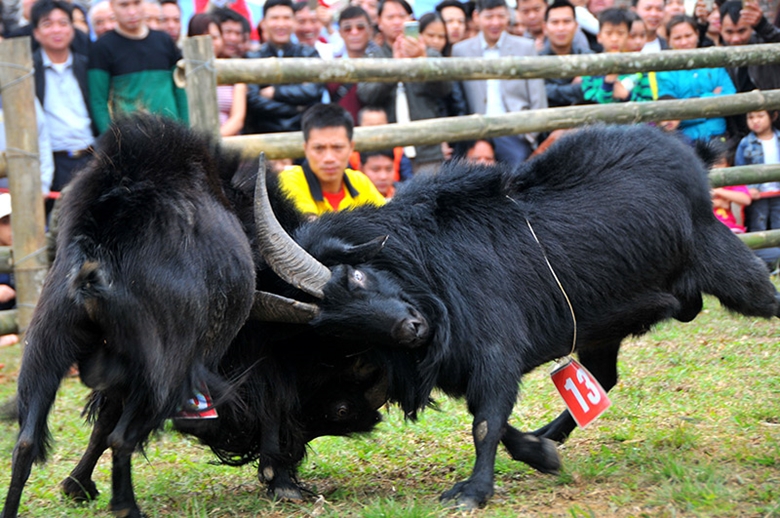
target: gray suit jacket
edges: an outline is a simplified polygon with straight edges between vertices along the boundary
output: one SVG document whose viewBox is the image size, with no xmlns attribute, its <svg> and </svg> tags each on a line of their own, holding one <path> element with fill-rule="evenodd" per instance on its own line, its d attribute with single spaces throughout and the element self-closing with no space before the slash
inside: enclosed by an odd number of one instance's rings
<svg viewBox="0 0 780 518">
<path fill-rule="evenodd" d="M 544 79 L 532 79 L 530 80 L 501 80 L 500 89 L 505 108 L 509 112 L 547 108 L 547 102 Z M 485 80 L 462 81 L 469 108 L 470 113 L 484 114 L 486 109 L 487 89 Z M 537 56 L 532 40 L 505 33 L 499 47 L 500 56 Z M 455 44 L 452 50 L 452 57 L 483 57 L 481 38 L 477 36 Z"/>
</svg>

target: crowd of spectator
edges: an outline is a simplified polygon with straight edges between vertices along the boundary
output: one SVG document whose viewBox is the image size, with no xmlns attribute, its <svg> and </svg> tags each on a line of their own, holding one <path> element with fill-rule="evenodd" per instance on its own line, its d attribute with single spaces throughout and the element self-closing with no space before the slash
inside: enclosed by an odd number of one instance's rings
<svg viewBox="0 0 780 518">
<path fill-rule="evenodd" d="M 185 92 L 174 83 L 171 73 L 181 56 L 182 38 L 210 34 L 216 58 L 231 59 L 278 57 L 327 59 L 465 57 L 488 60 L 504 56 L 556 56 L 619 52 L 651 52 L 723 45 L 731 46 L 780 41 L 780 30 L 765 14 L 756 0 L 699 0 L 688 14 L 683 0 L 630 0 L 630 5 L 615 6 L 615 0 L 518 0 L 512 8 L 503 0 L 443 0 L 426 12 L 416 12 L 406 0 L 354 0 L 336 9 L 323 1 L 265 0 L 260 23 L 250 23 L 245 0 L 194 2 L 196 13 L 184 19 L 182 7 L 173 0 L 79 0 L 22 0 L 18 19 L 4 19 L 3 37 L 31 36 L 34 53 L 36 98 L 40 105 L 44 155 L 50 148 L 54 172 L 43 172 L 43 192 L 61 190 L 89 157 L 94 141 L 118 115 L 143 109 L 188 122 Z M 280 85 L 249 84 L 219 85 L 217 94 L 222 136 L 258 133 L 298 131 L 309 108 L 330 103 L 340 105 L 358 125 L 388 124 L 467 114 L 492 115 L 568 105 L 708 97 L 780 87 L 780 64 L 548 79 L 530 79 L 338 84 L 307 83 Z M 400 147 L 377 153 L 347 152 L 349 170 L 367 172 L 387 199 L 412 175 L 432 173 L 445 160 L 461 158 L 487 164 L 497 162 L 516 164 L 543 150 L 559 133 L 522 134 L 477 141 Z M 774 112 L 665 122 L 657 124 L 689 143 L 717 141 L 731 151 L 728 165 L 780 162 Z M 744 187 L 749 196 L 713 191 L 714 204 L 723 210 L 730 200 L 735 232 L 780 228 L 780 183 Z M 285 161 L 273 165 L 280 170 L 290 166 L 308 172 L 309 164 Z M 764 253 L 768 262 L 778 260 L 780 249 Z M 744 221 L 738 216 L 743 205 L 747 213 Z M 769 130 L 755 122 L 768 120 Z"/>
</svg>

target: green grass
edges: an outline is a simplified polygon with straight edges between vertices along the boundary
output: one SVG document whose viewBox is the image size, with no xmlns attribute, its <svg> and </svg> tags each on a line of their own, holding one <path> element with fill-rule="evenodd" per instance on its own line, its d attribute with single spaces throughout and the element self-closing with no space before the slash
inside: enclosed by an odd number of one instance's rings
<svg viewBox="0 0 780 518">
<path fill-rule="evenodd" d="M 560 476 L 544 476 L 498 452 L 495 494 L 481 515 L 488 517 L 546 516 L 567 517 L 780 517 L 780 322 L 750 319 L 727 314 L 712 300 L 707 300 L 705 310 L 692 324 L 665 323 L 646 336 L 625 342 L 620 356 L 620 383 L 609 393 L 614 406 L 587 429 L 576 431 L 560 451 L 564 465 Z M 462 403 L 437 394 L 442 411 L 425 411 L 418 423 L 405 423 L 399 410 L 391 407 L 374 435 L 354 439 L 322 438 L 312 442 L 310 454 L 301 468 L 300 479 L 315 496 L 301 504 L 270 501 L 252 466 L 233 468 L 215 465 L 213 456 L 193 439 L 167 431 L 149 441 L 146 457 L 134 457 L 134 481 L 139 504 L 150 517 L 295 517 L 299 516 L 384 518 L 389 517 L 421 518 L 465 515 L 439 505 L 438 494 L 469 475 L 474 458 L 469 417 Z M 34 467 L 23 497 L 22 515 L 32 517 L 107 517 L 110 488 L 110 455 L 103 456 L 94 479 L 103 493 L 96 501 L 81 507 L 65 501 L 57 487 L 77 461 L 88 440 L 89 429 L 78 416 L 88 391 L 74 379 L 64 380 L 50 423 L 55 442 L 49 463 Z M 544 366 L 525 378 L 512 420 L 521 429 L 534 429 L 554 417 L 563 407 L 549 379 L 549 366 Z M 14 394 L 19 348 L 0 349 L 0 402 Z M 7 489 L 16 424 L 0 422 L 0 489 Z"/>
</svg>

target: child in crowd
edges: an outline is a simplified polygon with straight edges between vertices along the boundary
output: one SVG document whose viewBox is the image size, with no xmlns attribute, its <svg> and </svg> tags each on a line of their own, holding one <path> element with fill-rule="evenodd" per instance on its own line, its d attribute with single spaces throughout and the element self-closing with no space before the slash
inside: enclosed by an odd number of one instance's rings
<svg viewBox="0 0 780 518">
<path fill-rule="evenodd" d="M 735 165 L 769 164 L 780 163 L 780 131 L 773 128 L 772 124 L 777 118 L 777 112 L 762 110 L 747 113 L 747 123 L 750 133 L 740 141 L 736 151 L 735 160 Z M 780 229 L 780 182 L 775 181 L 758 184 L 748 185 L 749 191 L 753 201 L 746 211 L 747 230 L 751 232 Z M 780 257 L 780 248 L 759 249 L 756 253 L 770 265 L 777 262 Z"/>
<path fill-rule="evenodd" d="M 743 233 L 747 230 L 744 225 L 742 216 L 744 212 L 744 207 L 750 205 L 752 200 L 748 188 L 744 185 L 738 185 L 711 189 L 711 195 L 713 206 L 713 211 L 718 220 L 727 226 L 735 233 Z M 724 157 L 711 166 L 713 169 L 718 168 L 725 168 L 729 167 L 728 158 Z"/>
<path fill-rule="evenodd" d="M 633 73 L 631 74 L 611 74 L 604 76 L 589 76 L 583 77 L 582 86 L 584 100 L 600 103 L 607 103 L 631 101 L 648 101 L 654 99 L 647 73 Z M 618 8 L 610 8 L 603 11 L 599 16 L 600 29 L 597 38 L 599 43 L 603 46 L 605 52 L 611 53 L 624 52 L 628 50 L 627 42 L 629 37 L 630 25 L 628 11 Z"/>
</svg>

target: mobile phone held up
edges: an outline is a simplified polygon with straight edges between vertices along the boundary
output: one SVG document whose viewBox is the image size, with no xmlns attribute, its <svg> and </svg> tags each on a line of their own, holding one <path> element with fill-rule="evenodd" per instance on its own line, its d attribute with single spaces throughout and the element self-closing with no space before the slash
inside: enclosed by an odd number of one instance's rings
<svg viewBox="0 0 780 518">
<path fill-rule="evenodd" d="M 415 38 L 415 39 L 419 38 L 419 21 L 408 21 L 404 23 L 404 36 L 408 38 Z"/>
</svg>

